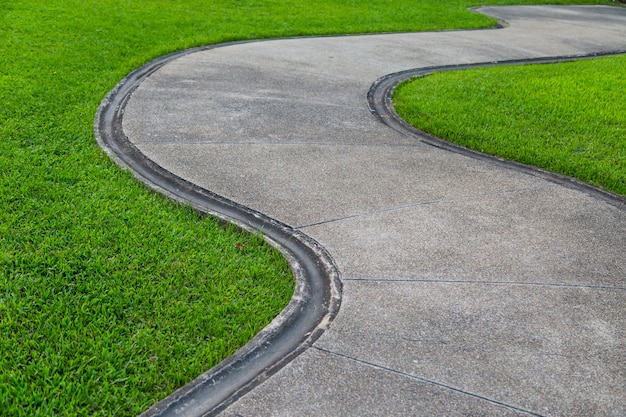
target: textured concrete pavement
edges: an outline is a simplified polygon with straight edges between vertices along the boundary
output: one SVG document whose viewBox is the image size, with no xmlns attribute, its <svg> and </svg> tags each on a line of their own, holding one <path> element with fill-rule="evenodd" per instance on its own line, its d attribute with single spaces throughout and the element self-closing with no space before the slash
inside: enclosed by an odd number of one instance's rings
<svg viewBox="0 0 626 417">
<path fill-rule="evenodd" d="M 527 7 L 485 7 L 478 10 L 507 22 L 504 29 L 292 39 L 236 44 L 193 53 L 171 61 L 144 79 L 126 104 L 123 119 L 124 134 L 144 155 L 173 174 L 288 225 L 312 237 L 328 250 L 339 270 L 343 286 L 341 310 L 326 332 L 304 353 L 221 412 L 225 416 L 349 416 L 466 415 L 626 416 L 626 213 L 623 206 L 608 203 L 586 193 L 511 168 L 434 147 L 384 126 L 369 110 L 366 95 L 373 83 L 383 75 L 418 67 L 585 54 L 626 50 L 626 9 L 605 7 Z"/>
</svg>

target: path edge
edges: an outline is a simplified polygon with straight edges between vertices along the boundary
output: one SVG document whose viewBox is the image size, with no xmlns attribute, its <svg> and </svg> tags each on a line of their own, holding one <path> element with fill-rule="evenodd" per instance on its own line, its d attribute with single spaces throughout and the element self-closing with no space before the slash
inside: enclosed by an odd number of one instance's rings
<svg viewBox="0 0 626 417">
<path fill-rule="evenodd" d="M 288 262 L 296 283 L 293 295 L 289 303 L 273 321 L 234 354 L 142 413 L 140 417 L 173 416 L 210 416 L 216 414 L 271 376 L 312 345 L 323 333 L 339 311 L 341 301 L 342 285 L 338 268 L 326 249 L 309 236 L 285 224 L 187 181 L 166 170 L 145 156 L 125 135 L 122 124 L 125 107 L 136 88 L 150 75 L 169 62 L 185 55 L 219 47 L 248 42 L 242 41 L 225 43 L 180 51 L 160 57 L 131 72 L 110 91 L 99 105 L 94 122 L 94 133 L 98 145 L 120 168 L 128 170 L 140 181 L 153 190 L 203 213 L 235 225 L 251 233 L 260 233 L 269 244 L 279 250 Z"/>
<path fill-rule="evenodd" d="M 626 50 L 620 50 L 597 53 L 551 57 L 493 61 L 477 63 L 424 67 L 406 70 L 386 75 L 375 81 L 368 92 L 367 99 L 370 112 L 384 124 L 405 135 L 432 146 L 476 159 L 486 161 L 501 167 L 513 170 L 544 179 L 570 189 L 577 190 L 616 207 L 622 210 L 626 210 L 626 197 L 611 192 L 574 178 L 537 167 L 480 152 L 445 140 L 421 130 L 409 124 L 396 113 L 392 101 L 393 94 L 397 86 L 403 82 L 435 73 L 449 71 L 459 71 L 468 69 L 503 66 L 558 63 L 620 55 L 626 54 Z"/>
</svg>

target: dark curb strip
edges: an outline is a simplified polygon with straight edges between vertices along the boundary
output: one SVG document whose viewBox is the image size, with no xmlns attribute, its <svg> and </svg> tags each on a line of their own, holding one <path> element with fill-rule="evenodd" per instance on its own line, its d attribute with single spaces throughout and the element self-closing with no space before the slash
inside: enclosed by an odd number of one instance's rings
<svg viewBox="0 0 626 417">
<path fill-rule="evenodd" d="M 178 177 L 147 158 L 132 144 L 123 132 L 122 123 L 125 107 L 131 95 L 141 82 L 168 62 L 188 54 L 235 43 L 227 43 L 209 47 L 197 48 L 175 53 L 156 59 L 128 75 L 104 98 L 98 109 L 94 125 L 96 139 L 101 148 L 120 166 L 131 170 L 136 177 L 152 189 L 201 212 L 213 215 L 254 233 L 261 232 L 266 240 L 286 257 L 296 280 L 296 287 L 290 303 L 271 323 L 236 353 L 144 412 L 141 417 L 168 416 L 210 416 L 216 414 L 279 370 L 310 346 L 322 334 L 339 310 L 341 299 L 341 283 L 338 270 L 332 259 L 323 247 L 306 235 L 286 225 L 253 210 L 229 200 Z"/>
<path fill-rule="evenodd" d="M 496 165 L 541 178 L 568 188 L 583 192 L 591 196 L 604 201 L 622 210 L 626 210 L 626 198 L 570 177 L 502 158 L 482 153 L 447 141 L 420 130 L 408 124 L 395 112 L 392 101 L 394 89 L 402 82 L 416 78 L 423 77 L 438 72 L 470 69 L 474 68 L 510 65 L 544 64 L 573 61 L 615 55 L 626 54 L 626 51 L 613 51 L 602 53 L 556 57 L 497 61 L 480 63 L 419 68 L 398 72 L 381 77 L 372 85 L 367 95 L 368 105 L 372 113 L 384 124 L 405 135 L 430 145 L 477 159 L 487 161 Z"/>
</svg>

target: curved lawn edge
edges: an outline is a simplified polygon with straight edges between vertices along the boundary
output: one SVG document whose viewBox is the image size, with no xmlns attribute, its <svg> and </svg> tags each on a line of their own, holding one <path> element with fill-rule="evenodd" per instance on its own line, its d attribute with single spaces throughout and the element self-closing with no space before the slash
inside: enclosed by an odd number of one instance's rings
<svg viewBox="0 0 626 417">
<path fill-rule="evenodd" d="M 199 211 L 235 225 L 251 233 L 261 233 L 268 243 L 279 250 L 287 260 L 296 281 L 294 292 L 289 304 L 273 321 L 234 354 L 142 413 L 144 417 L 174 415 L 195 416 L 216 414 L 279 370 L 305 350 L 323 333 L 338 312 L 341 302 L 341 283 L 336 265 L 326 250 L 309 236 L 263 214 L 204 189 L 169 172 L 142 154 L 123 133 L 122 122 L 125 107 L 134 90 L 151 74 L 170 61 L 195 52 L 244 42 L 230 42 L 176 52 L 156 59 L 129 74 L 112 89 L 99 105 L 94 122 L 94 132 L 98 144 L 121 168 L 130 170 L 136 178 L 153 190 Z"/>
<path fill-rule="evenodd" d="M 402 71 L 384 76 L 375 81 L 368 92 L 367 97 L 369 109 L 382 123 L 405 135 L 430 145 L 477 159 L 485 160 L 498 165 L 544 179 L 571 189 L 578 190 L 626 211 L 626 197 L 611 192 L 574 178 L 537 167 L 486 154 L 445 140 L 421 130 L 409 124 L 396 113 L 392 101 L 394 90 L 401 82 L 438 72 L 463 70 L 468 69 L 512 65 L 537 64 L 546 64 L 564 62 L 626 54 L 626 50 L 608 52 L 579 55 L 510 60 L 454 65 L 437 66 L 418 68 Z"/>
</svg>

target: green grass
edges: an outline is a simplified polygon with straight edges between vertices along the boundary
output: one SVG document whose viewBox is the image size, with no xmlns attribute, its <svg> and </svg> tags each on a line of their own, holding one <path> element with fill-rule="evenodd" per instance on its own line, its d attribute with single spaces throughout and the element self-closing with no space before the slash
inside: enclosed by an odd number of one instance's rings
<svg viewBox="0 0 626 417">
<path fill-rule="evenodd" d="M 485 68 L 435 74 L 400 85 L 394 94 L 394 105 L 397 113 L 414 126 L 442 138 L 469 148 L 542 168 L 573 177 L 621 195 L 626 195 L 626 113 L 624 109 L 626 86 L 623 75 L 626 64 L 626 55 L 583 61 L 552 64 Z"/>
<path fill-rule="evenodd" d="M 308 34 L 421 30 L 491 26 L 494 20 L 464 11 L 479 1 L 403 0 L 337 1 L 261 0 L 1 0 L 0 9 L 0 231 L 0 414 L 9 416 L 136 415 L 236 350 L 278 313 L 292 295 L 293 281 L 283 258 L 256 237 L 225 227 L 152 193 L 112 163 L 96 145 L 91 127 L 98 103 L 111 88 L 129 72 L 153 58 L 175 50 L 222 41 Z M 555 3 L 551 1 L 493 1 L 489 4 Z"/>
</svg>

